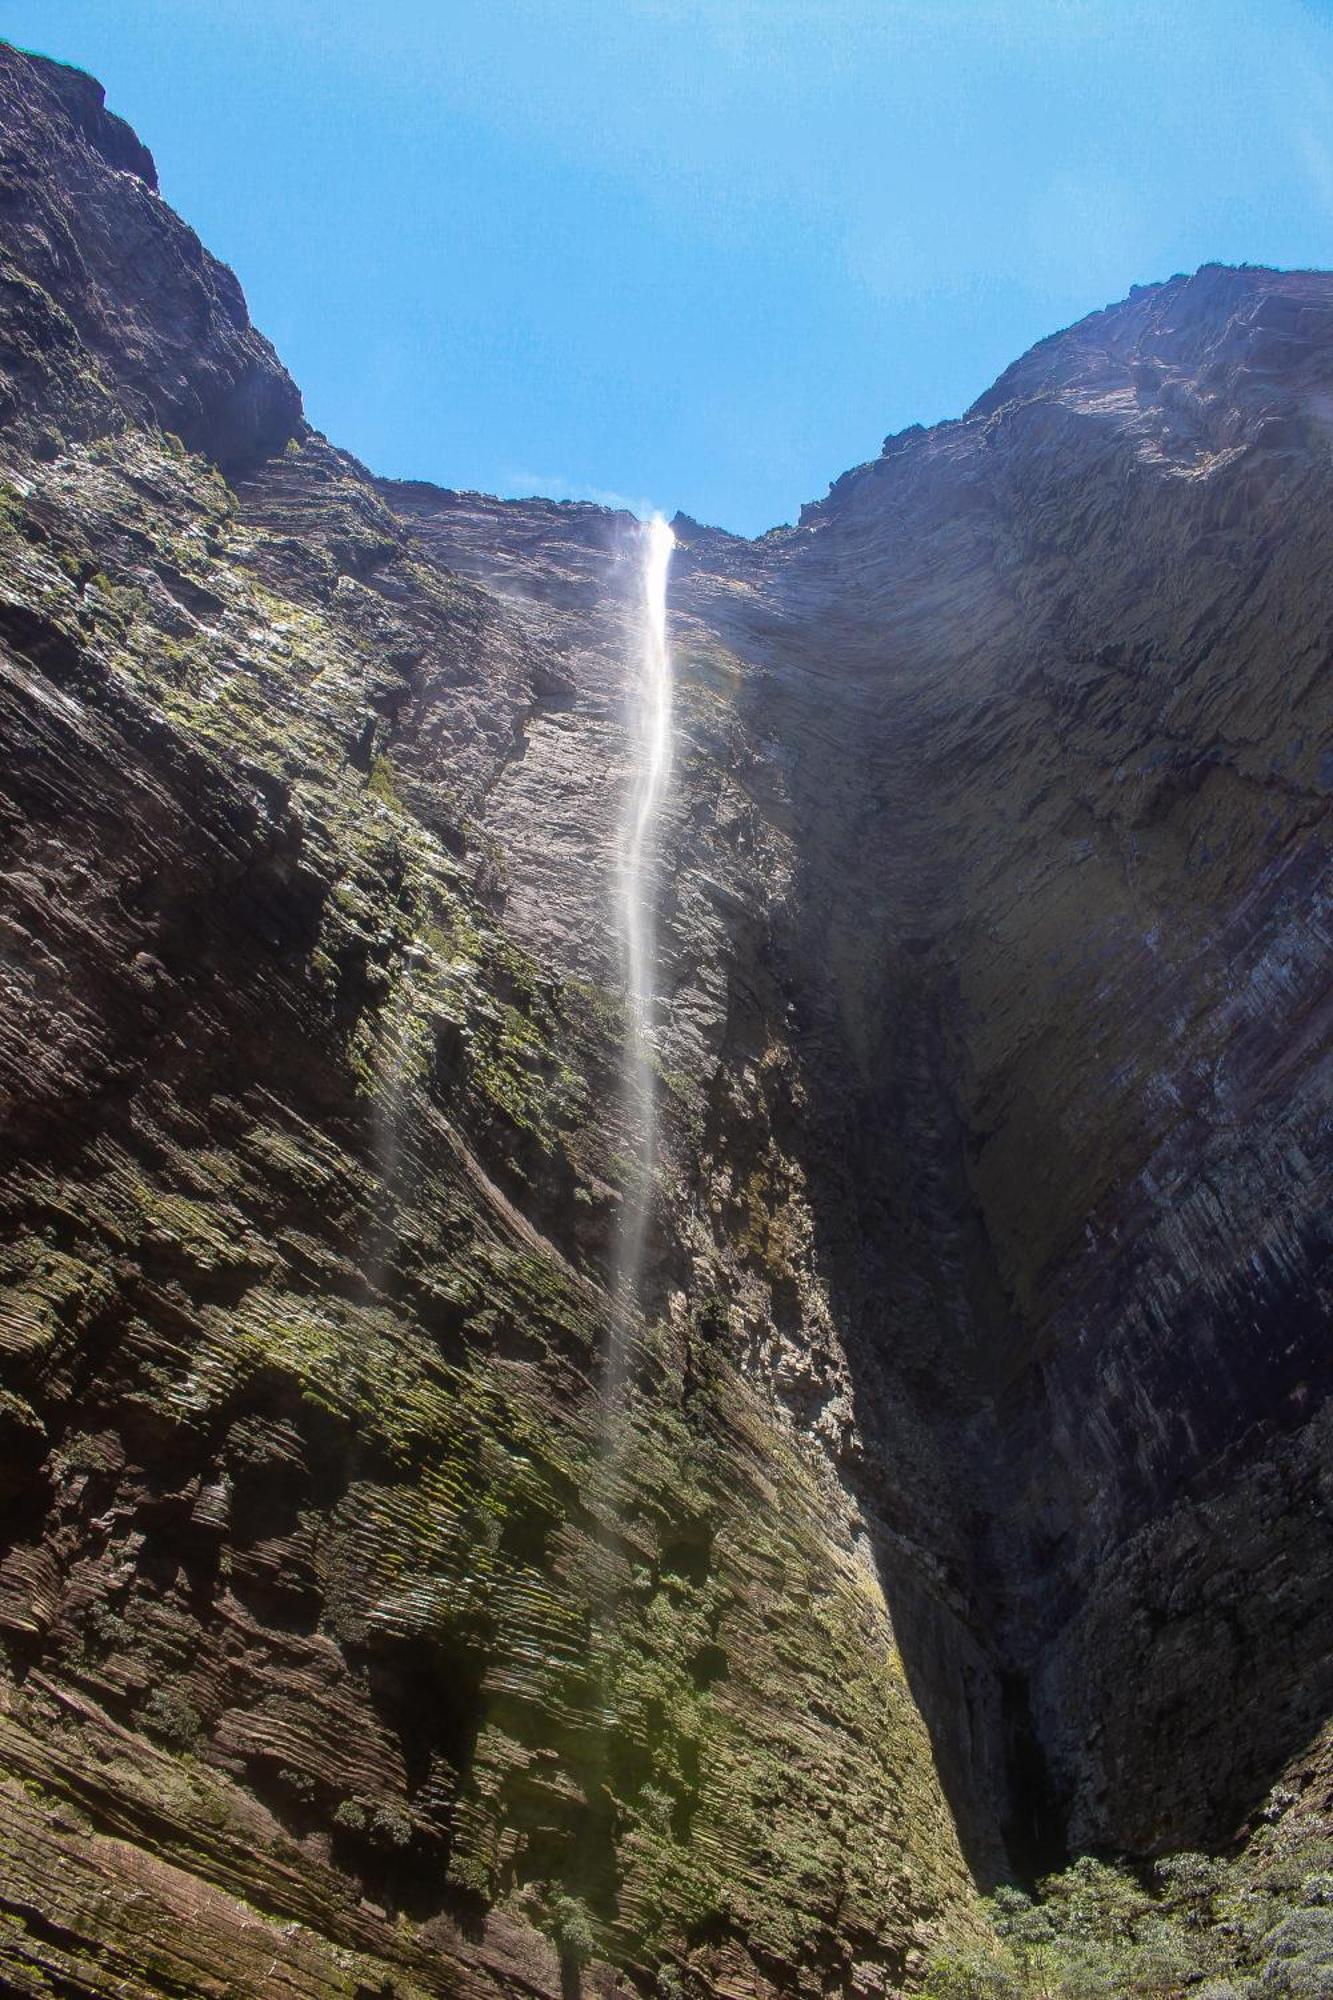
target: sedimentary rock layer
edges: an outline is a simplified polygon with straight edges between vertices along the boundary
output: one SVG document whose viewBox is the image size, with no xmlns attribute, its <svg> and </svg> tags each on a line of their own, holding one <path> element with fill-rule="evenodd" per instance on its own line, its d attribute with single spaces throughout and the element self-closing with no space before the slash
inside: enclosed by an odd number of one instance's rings
<svg viewBox="0 0 1333 2000">
<path fill-rule="evenodd" d="M 599 1391 L 616 1220 L 633 1145 L 616 1076 L 624 1024 L 610 910 L 640 583 L 634 523 L 604 510 L 382 482 L 315 433 L 235 285 L 156 195 L 151 160 L 85 77 L 0 49 L 0 716 L 4 1542 L 0 1967 L 20 1992 L 550 1992 L 619 1976 L 700 1993 L 910 1989 L 931 1942 L 972 1928 L 974 1885 L 1086 1843 L 1138 1852 L 1230 1838 L 1327 1717 L 1329 1168 L 1330 438 L 1333 278 L 1213 269 L 1150 288 L 1033 350 L 961 422 L 892 439 L 792 527 L 749 543 L 680 519 L 672 592 L 678 738 L 660 881 L 663 1157 L 625 1425 L 609 1427 Z"/>
</svg>

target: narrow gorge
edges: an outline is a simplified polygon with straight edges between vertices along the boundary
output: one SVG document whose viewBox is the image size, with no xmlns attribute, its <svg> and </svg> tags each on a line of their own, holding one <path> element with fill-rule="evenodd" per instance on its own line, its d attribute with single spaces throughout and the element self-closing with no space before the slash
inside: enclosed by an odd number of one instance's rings
<svg viewBox="0 0 1333 2000">
<path fill-rule="evenodd" d="M 381 479 L 317 432 L 232 278 L 158 195 L 153 159 L 88 77 L 0 44 L 0 1432 L 0 1981 L 17 1994 L 536 1997 L 632 1991 L 668 2000 L 918 1992 L 934 1955 L 986 1939 L 985 1894 L 1087 1856 L 1245 1855 L 1260 1838 L 1333 1840 L 1333 1206 L 1333 274 L 1213 266 L 1142 288 L 1023 355 L 959 420 L 896 435 L 789 525 L 751 541 L 696 523 Z"/>
</svg>

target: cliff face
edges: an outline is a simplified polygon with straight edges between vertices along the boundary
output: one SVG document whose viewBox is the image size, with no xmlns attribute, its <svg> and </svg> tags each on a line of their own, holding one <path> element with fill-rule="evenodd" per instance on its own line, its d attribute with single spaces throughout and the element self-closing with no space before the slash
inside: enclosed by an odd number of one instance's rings
<svg viewBox="0 0 1333 2000">
<path fill-rule="evenodd" d="M 0 49 L 0 693 L 4 722 L 0 1079 L 5 1093 L 3 1704 L 3 1974 L 21 1992 L 554 1992 L 622 1974 L 698 1991 L 899 1991 L 936 1938 L 972 1927 L 972 1884 L 1086 1844 L 1143 1852 L 1228 1839 L 1289 1765 L 1318 1788 L 1327 1759 L 1299 1760 L 1328 1714 L 1329 868 L 1333 278 L 1215 269 L 1150 288 L 1032 351 L 959 423 L 894 439 L 791 528 L 749 544 L 679 519 L 671 599 L 678 742 L 661 877 L 663 1161 L 624 1433 L 609 1430 L 598 1389 L 624 1160 L 619 971 L 608 916 L 640 603 L 635 524 L 607 511 L 381 482 L 314 433 L 229 275 L 155 196 L 152 162 L 87 79 Z"/>
<path fill-rule="evenodd" d="M 895 440 L 766 550 L 767 571 L 733 641 L 800 711 L 783 730 L 807 801 L 791 962 L 829 968 L 811 1100 L 833 1111 L 827 1229 L 852 1372 L 954 1440 L 969 1605 L 1026 1697 L 1054 1805 L 1075 1844 L 1146 1850 L 1224 1837 L 1328 1711 L 1326 1450 L 1321 1413 L 1328 1386 L 1329 798 L 1333 785 L 1327 574 L 1331 282 L 1320 276 L 1208 270 L 1140 294 L 1034 351 L 958 424 Z M 723 617 L 718 580 L 701 567 L 687 588 L 703 616 Z M 970 1699 L 960 1686 L 943 1725 L 961 1730 Z M 812 632 L 821 635 L 818 693 L 807 685 Z M 925 1705 L 944 1699 L 927 1660 Z"/>
</svg>

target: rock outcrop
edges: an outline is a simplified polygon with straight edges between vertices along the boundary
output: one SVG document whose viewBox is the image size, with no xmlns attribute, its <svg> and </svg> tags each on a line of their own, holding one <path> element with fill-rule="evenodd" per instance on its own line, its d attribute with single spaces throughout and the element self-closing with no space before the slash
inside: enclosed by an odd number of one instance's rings
<svg viewBox="0 0 1333 2000">
<path fill-rule="evenodd" d="M 671 597 L 679 738 L 661 878 L 663 1159 L 624 1426 L 608 1426 L 598 1384 L 625 1157 L 620 976 L 608 915 L 639 607 L 636 526 L 608 511 L 379 481 L 313 431 L 234 283 L 157 197 L 151 160 L 88 78 L 0 49 L 0 705 L 3 1468 L 0 1969 L 18 1992 L 567 1993 L 580 1983 L 702 1993 L 910 1991 L 932 1943 L 976 1929 L 973 1887 L 1085 1846 L 1143 1854 L 1237 1837 L 1273 1783 L 1325 1770 L 1310 1746 L 1332 1711 L 1328 1454 L 1331 762 L 1333 277 L 1213 268 L 1149 288 L 1032 350 L 958 423 L 904 434 L 786 529 L 749 543 L 680 519 Z"/>
<path fill-rule="evenodd" d="M 61 438 L 103 436 L 111 425 L 144 423 L 175 435 L 230 474 L 272 454 L 303 430 L 300 397 L 267 341 L 252 328 L 237 279 L 159 199 L 152 156 L 123 121 L 105 112 L 101 87 L 78 72 L 23 56 L 0 48 L 0 257 L 3 350 L 0 354 L 0 413 L 10 434 L 39 456 L 58 451 Z"/>
</svg>

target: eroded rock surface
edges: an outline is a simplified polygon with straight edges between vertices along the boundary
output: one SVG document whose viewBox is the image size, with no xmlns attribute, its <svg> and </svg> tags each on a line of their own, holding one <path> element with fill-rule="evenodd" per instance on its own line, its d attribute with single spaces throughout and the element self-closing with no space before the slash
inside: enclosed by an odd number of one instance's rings
<svg viewBox="0 0 1333 2000">
<path fill-rule="evenodd" d="M 380 482 L 314 432 L 234 284 L 157 197 L 151 160 L 86 78 L 0 49 L 0 707 L 4 730 L 0 971 L 3 1201 L 3 1977 L 29 1992 L 566 1993 L 577 1983 L 722 1993 L 910 1991 L 932 1943 L 973 1928 L 974 1884 L 1085 1844 L 1136 1852 L 1228 1839 L 1283 1773 L 1320 1772 L 1328 1683 L 1329 869 L 1333 278 L 1213 269 L 1150 288 L 1032 351 L 961 422 L 895 438 L 790 528 L 750 544 L 680 519 L 671 604 L 678 740 L 660 880 L 663 1157 L 625 1425 L 609 1424 L 600 1393 L 609 1267 L 631 1141 L 616 1074 L 624 1023 L 610 909 L 640 608 L 636 524 L 604 510 Z"/>
</svg>

